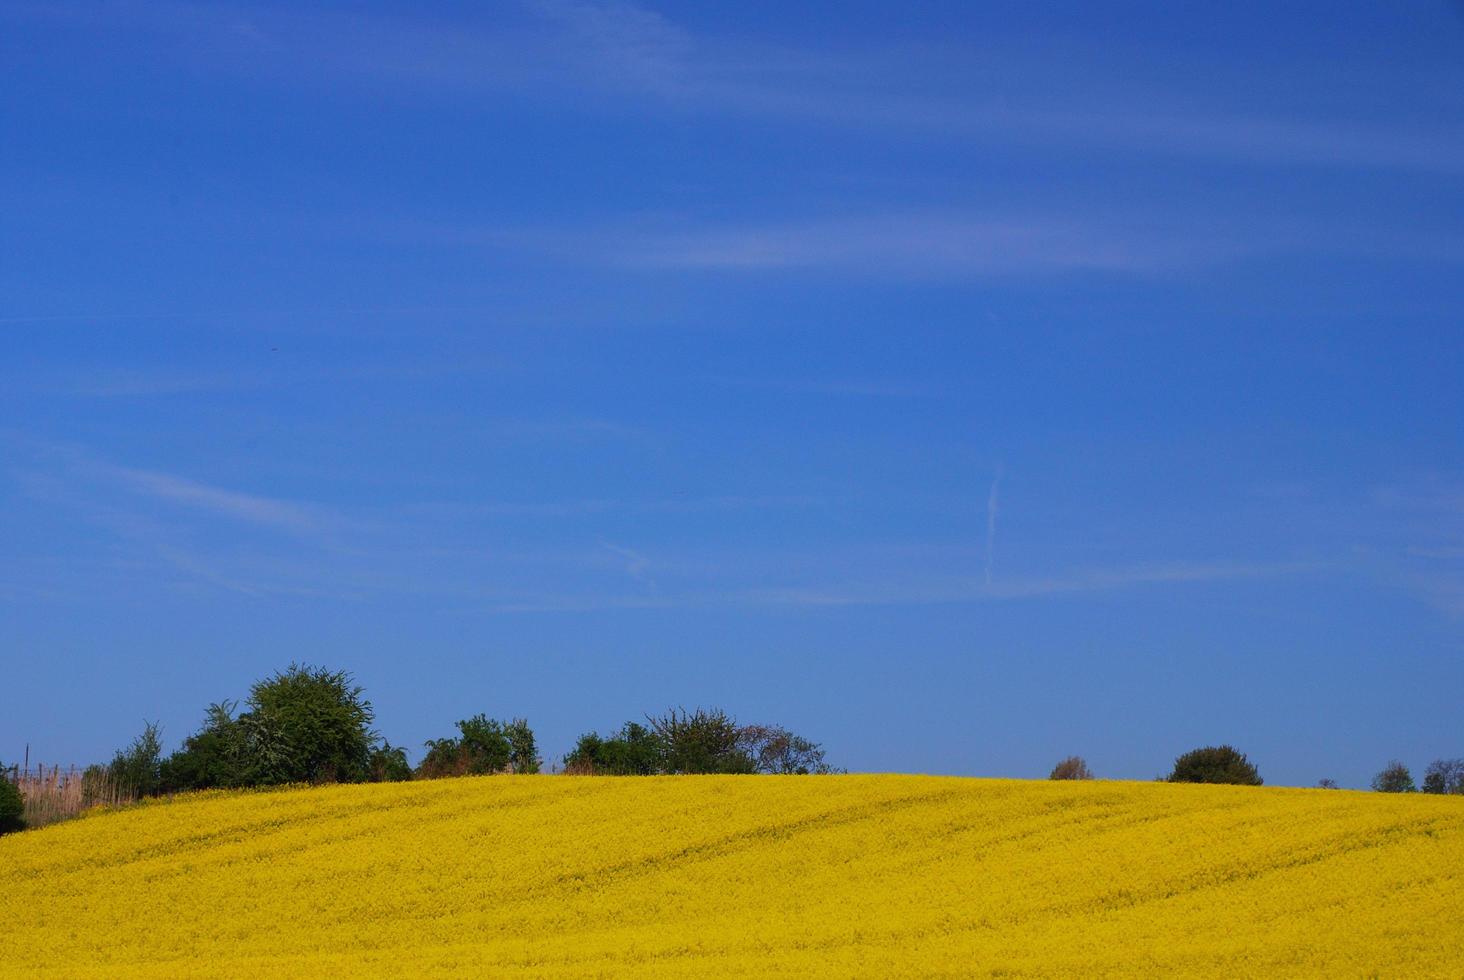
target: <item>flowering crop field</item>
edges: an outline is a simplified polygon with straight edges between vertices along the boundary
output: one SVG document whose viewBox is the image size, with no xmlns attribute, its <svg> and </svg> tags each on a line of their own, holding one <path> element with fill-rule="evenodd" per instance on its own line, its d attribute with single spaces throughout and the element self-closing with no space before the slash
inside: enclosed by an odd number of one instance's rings
<svg viewBox="0 0 1464 980">
<path fill-rule="evenodd" d="M 181 796 L 0 839 L 0 976 L 113 977 L 234 976 L 898 976 L 1303 975 L 1464 976 L 1464 798 L 1309 790 L 1105 782 L 1041 782 L 901 776 L 592 778 L 493 776 L 412 783 Z"/>
</svg>

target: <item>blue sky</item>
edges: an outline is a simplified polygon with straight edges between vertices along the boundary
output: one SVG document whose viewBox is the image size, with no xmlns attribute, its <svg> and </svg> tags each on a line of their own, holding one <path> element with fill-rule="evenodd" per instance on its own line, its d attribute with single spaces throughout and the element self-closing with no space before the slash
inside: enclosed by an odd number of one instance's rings
<svg viewBox="0 0 1464 980">
<path fill-rule="evenodd" d="M 1275 783 L 1362 785 L 1384 762 L 1463 754 L 1457 696 L 1464 687 L 1464 9 L 1449 5 L 644 4 L 576 2 L 254 5 L 11 1 L 0 7 L 0 555 L 0 759 L 100 760 L 154 718 L 174 745 L 214 702 L 295 659 L 352 669 L 375 702 L 383 735 L 414 748 L 468 714 L 527 715 L 555 759 L 578 734 L 673 705 L 713 705 L 806 732 L 849 768 L 1041 777 L 1064 754 L 1083 753 L 1100 776 L 1151 779 L 1190 746 L 1233 742 Z"/>
</svg>

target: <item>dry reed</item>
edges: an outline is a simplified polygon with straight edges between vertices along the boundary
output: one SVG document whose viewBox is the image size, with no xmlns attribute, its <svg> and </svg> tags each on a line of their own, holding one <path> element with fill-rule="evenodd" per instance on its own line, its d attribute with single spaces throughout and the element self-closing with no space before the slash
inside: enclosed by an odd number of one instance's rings
<svg viewBox="0 0 1464 980">
<path fill-rule="evenodd" d="M 9 778 L 19 789 L 24 802 L 23 818 L 27 827 L 34 828 L 72 818 L 93 807 L 122 805 L 136 800 L 135 793 L 115 781 L 105 767 L 95 766 L 86 768 L 51 766 L 39 766 L 32 768 L 14 767 L 0 774 L 0 778 Z"/>
</svg>

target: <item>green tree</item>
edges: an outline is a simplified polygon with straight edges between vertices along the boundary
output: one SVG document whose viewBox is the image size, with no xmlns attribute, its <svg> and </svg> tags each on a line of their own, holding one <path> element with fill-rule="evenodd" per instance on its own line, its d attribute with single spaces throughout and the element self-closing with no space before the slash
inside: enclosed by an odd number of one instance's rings
<svg viewBox="0 0 1464 980">
<path fill-rule="evenodd" d="M 1412 775 L 1407 766 L 1397 760 L 1393 760 L 1372 779 L 1372 789 L 1379 792 L 1392 793 L 1409 793 L 1417 791 Z"/>
<path fill-rule="evenodd" d="M 651 730 L 637 722 L 628 722 L 616 733 L 606 738 L 592 732 L 581 735 L 574 748 L 564 759 L 565 771 L 570 774 L 631 775 L 648 775 L 660 772 L 664 751 L 661 742 Z"/>
<path fill-rule="evenodd" d="M 1050 773 L 1049 780 L 1092 780 L 1094 776 L 1084 759 L 1079 756 L 1070 756 L 1057 763 Z"/>
<path fill-rule="evenodd" d="M 540 763 L 532 730 L 525 719 L 514 719 L 506 723 L 491 719 L 481 713 L 468 719 L 457 722 L 458 736 L 425 742 L 428 751 L 418 769 L 418 775 L 425 778 L 509 772 L 530 773 L 538 772 Z"/>
<path fill-rule="evenodd" d="M 252 767 L 244 727 L 235 716 L 236 703 L 228 700 L 209 705 L 202 728 L 184 740 L 183 745 L 162 763 L 161 776 L 164 792 L 242 786 L 250 783 Z"/>
<path fill-rule="evenodd" d="M 143 731 L 128 747 L 117 752 L 109 766 L 109 774 L 114 784 L 124 791 L 140 797 L 158 795 L 163 787 L 161 770 L 162 760 L 161 728 L 155 723 L 145 722 Z"/>
<path fill-rule="evenodd" d="M 525 718 L 514 718 L 503 728 L 510 747 L 509 764 L 515 774 L 534 774 L 540 771 L 541 761 L 537 751 L 535 736 Z"/>
<path fill-rule="evenodd" d="M 370 758 L 368 779 L 372 782 L 391 782 L 406 781 L 412 779 L 412 770 L 404 748 L 392 746 L 388 741 L 384 741 L 379 745 L 374 747 Z"/>
<path fill-rule="evenodd" d="M 373 708 L 349 673 L 293 663 L 288 669 L 254 684 L 246 703 L 247 710 L 239 716 L 248 783 L 265 785 L 295 782 L 360 782 L 369 777 L 371 753 L 379 737 L 369 728 L 374 718 Z"/>
<path fill-rule="evenodd" d="M 1243 753 L 1228 745 L 1197 748 L 1178 757 L 1166 781 L 1178 783 L 1191 783 L 1261 785 L 1263 781 L 1256 768 Z"/>
<path fill-rule="evenodd" d="M 23 798 L 18 788 L 5 774 L 5 767 L 0 764 L 0 834 L 18 831 L 25 828 Z"/>
<path fill-rule="evenodd" d="M 749 774 L 757 771 L 757 763 L 743 745 L 740 729 L 733 718 L 721 709 L 697 709 L 693 712 L 673 708 L 661 716 L 648 718 L 651 730 L 660 742 L 663 752 L 660 770 L 669 774 L 713 773 L 730 774 Z"/>
</svg>

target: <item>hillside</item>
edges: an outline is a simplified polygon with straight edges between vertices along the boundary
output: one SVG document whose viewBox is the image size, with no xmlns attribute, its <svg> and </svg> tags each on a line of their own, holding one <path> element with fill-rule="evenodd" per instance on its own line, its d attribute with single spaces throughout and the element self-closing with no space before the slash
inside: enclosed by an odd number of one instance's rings
<svg viewBox="0 0 1464 980">
<path fill-rule="evenodd" d="M 1091 975 L 1114 973 L 1461 975 L 1464 958 L 1464 798 L 1114 782 L 1062 783 L 895 776 L 622 778 L 502 777 L 184 797 L 0 839 L 0 976 L 349 976 L 472 975 L 516 969 L 524 975 Z"/>
</svg>

